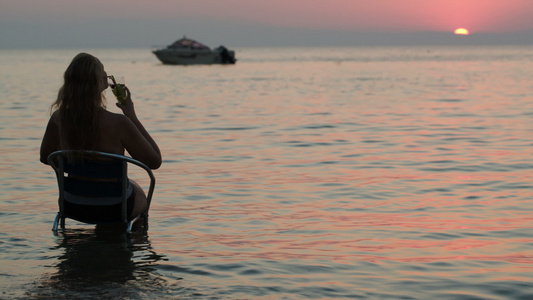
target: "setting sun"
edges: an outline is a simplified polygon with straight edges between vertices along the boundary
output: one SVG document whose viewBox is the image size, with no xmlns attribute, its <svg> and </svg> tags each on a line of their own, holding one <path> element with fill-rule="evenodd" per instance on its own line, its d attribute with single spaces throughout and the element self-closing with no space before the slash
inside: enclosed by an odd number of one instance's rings
<svg viewBox="0 0 533 300">
<path fill-rule="evenodd" d="M 459 35 L 469 35 L 469 31 L 467 29 L 463 28 L 457 28 L 454 32 L 454 34 Z"/>
</svg>

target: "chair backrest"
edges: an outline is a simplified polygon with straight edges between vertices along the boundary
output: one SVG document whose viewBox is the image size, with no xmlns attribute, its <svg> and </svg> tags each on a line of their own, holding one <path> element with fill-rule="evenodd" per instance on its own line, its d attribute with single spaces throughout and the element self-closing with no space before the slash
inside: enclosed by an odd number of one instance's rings
<svg viewBox="0 0 533 300">
<path fill-rule="evenodd" d="M 128 207 L 128 198 L 131 194 L 132 188 L 129 183 L 127 175 L 127 169 L 128 163 L 132 163 L 146 170 L 151 179 L 150 187 L 147 197 L 149 207 L 153 191 L 155 180 L 151 171 L 147 166 L 131 158 L 125 156 L 93 151 L 77 151 L 76 159 L 69 161 L 69 154 L 75 151 L 65 150 L 51 153 L 47 160 L 56 173 L 59 191 L 59 215 L 64 229 L 64 219 L 69 218 L 86 223 L 96 224 L 114 222 L 130 223 Z M 147 218 L 148 206 L 145 213 Z M 134 204 L 130 202 L 130 209 Z M 57 229 L 57 223 L 53 226 Z"/>
<path fill-rule="evenodd" d="M 85 158 L 82 160 L 69 163 L 66 157 L 62 155 L 64 174 L 68 174 L 68 177 L 64 177 L 64 191 L 74 195 L 89 197 L 119 197 L 123 194 L 122 186 L 122 182 L 127 179 L 127 163 L 115 159 L 107 160 L 97 160 L 93 157 L 90 159 Z"/>
</svg>

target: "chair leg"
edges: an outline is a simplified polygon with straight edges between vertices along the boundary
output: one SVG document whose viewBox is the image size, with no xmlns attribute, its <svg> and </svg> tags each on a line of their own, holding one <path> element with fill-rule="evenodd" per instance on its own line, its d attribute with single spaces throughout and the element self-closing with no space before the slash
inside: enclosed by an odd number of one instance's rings
<svg viewBox="0 0 533 300">
<path fill-rule="evenodd" d="M 132 228 L 133 224 L 136 219 L 134 219 L 128 222 L 127 231 L 126 229 L 127 234 L 131 234 L 132 232 Z"/>
<path fill-rule="evenodd" d="M 147 232 L 148 230 L 148 213 L 146 212 L 143 217 L 144 232 Z"/>
<path fill-rule="evenodd" d="M 143 232 L 147 232 L 148 228 L 148 214 L 149 213 L 145 212 L 131 220 L 127 223 L 127 228 L 126 230 L 127 234 L 131 234 L 132 232 L 132 230 L 133 224 L 141 219 L 142 219 L 143 225 Z"/>
<path fill-rule="evenodd" d="M 56 233 L 58 228 L 60 218 L 60 214 L 58 212 L 57 214 L 54 221 L 52 231 Z"/>
</svg>

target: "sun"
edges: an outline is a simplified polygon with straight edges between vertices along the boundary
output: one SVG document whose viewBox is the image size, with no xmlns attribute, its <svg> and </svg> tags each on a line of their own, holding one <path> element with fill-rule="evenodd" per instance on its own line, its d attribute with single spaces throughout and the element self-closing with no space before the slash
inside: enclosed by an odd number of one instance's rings
<svg viewBox="0 0 533 300">
<path fill-rule="evenodd" d="M 459 35 L 469 35 L 469 30 L 465 28 L 457 28 L 456 30 L 455 28 L 454 34 Z"/>
</svg>

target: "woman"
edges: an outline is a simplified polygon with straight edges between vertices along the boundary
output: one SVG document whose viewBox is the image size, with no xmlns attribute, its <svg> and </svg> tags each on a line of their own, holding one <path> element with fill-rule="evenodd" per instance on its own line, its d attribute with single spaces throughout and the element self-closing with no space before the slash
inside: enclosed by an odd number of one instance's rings
<svg viewBox="0 0 533 300">
<path fill-rule="evenodd" d="M 108 77 L 103 65 L 96 57 L 86 53 L 79 53 L 72 61 L 64 73 L 64 83 L 59 91 L 57 99 L 52 105 L 53 112 L 47 126 L 42 142 L 40 152 L 40 161 L 46 164 L 48 155 L 57 150 L 92 150 L 123 155 L 125 150 L 135 159 L 142 162 L 152 169 L 156 169 L 160 167 L 162 159 L 158 146 L 137 118 L 129 89 L 126 87 L 126 98 L 123 104 L 116 103 L 124 114 L 117 114 L 107 111 L 103 91 L 108 88 Z M 133 209 L 130 216 L 134 217 L 140 214 L 146 209 L 147 201 L 143 190 L 138 184 L 130 179 L 135 196 Z"/>
</svg>

